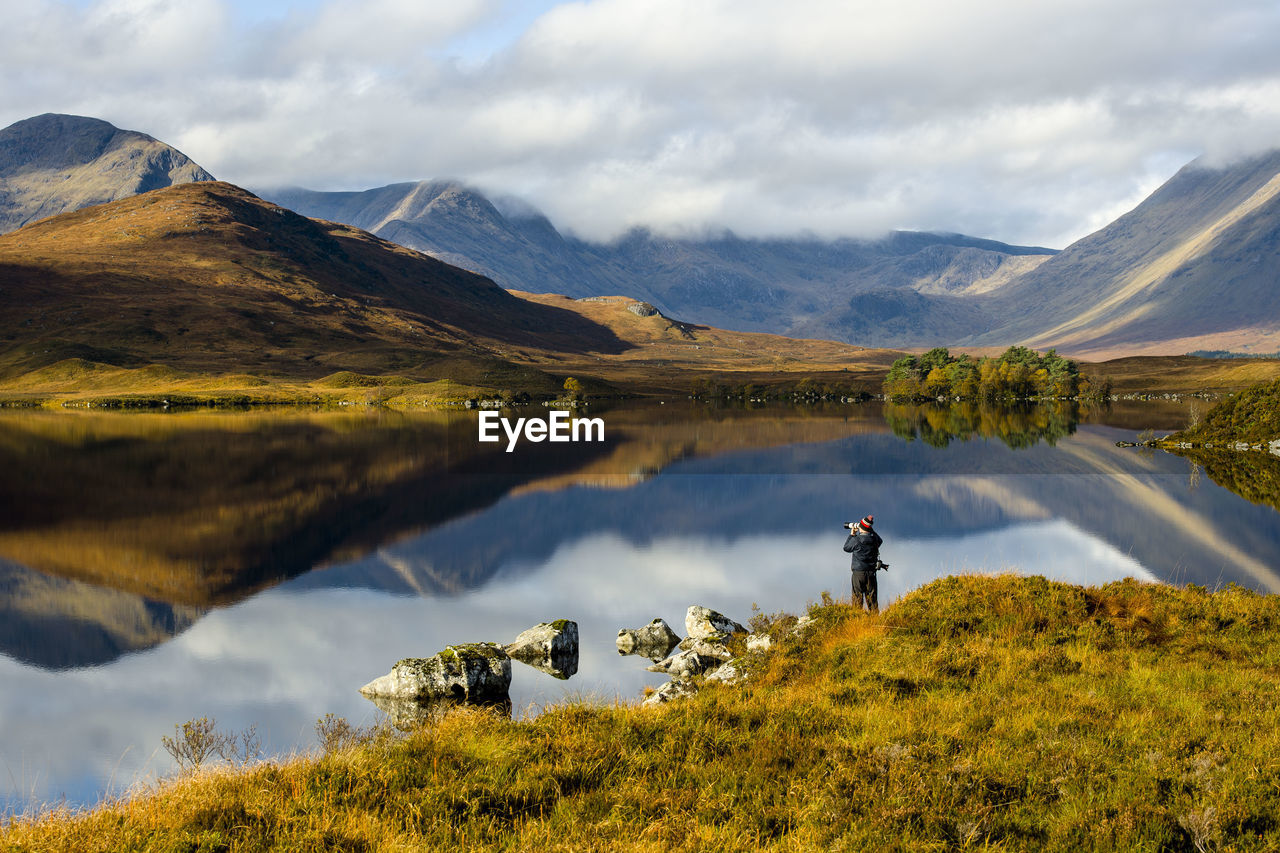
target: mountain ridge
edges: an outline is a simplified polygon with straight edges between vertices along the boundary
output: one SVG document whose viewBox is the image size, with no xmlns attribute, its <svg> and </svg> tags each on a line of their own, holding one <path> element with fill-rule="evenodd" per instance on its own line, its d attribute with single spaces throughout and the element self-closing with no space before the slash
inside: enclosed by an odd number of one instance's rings
<svg viewBox="0 0 1280 853">
<path fill-rule="evenodd" d="M 1200 158 L 1184 167 L 1137 207 L 1012 282 L 995 296 L 991 310 L 1010 318 L 968 340 L 979 345 L 1013 341 L 1038 348 L 1055 347 L 1084 357 L 1123 354 L 1178 354 L 1197 349 L 1238 349 L 1243 346 L 1265 351 L 1280 341 L 1280 295 L 1274 286 L 1280 274 L 1280 149 L 1223 166 L 1210 166 Z"/>
<path fill-rule="evenodd" d="M 117 128 L 108 122 L 88 117 L 48 113 L 14 123 L 0 131 L 0 234 L 46 217 L 182 183 L 214 180 L 213 176 L 176 149 L 144 133 Z"/>
</svg>

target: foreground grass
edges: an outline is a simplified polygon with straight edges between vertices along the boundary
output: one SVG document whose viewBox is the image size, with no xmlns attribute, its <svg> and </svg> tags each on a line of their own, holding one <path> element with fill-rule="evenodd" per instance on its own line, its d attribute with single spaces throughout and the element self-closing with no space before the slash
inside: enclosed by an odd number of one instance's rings
<svg viewBox="0 0 1280 853">
<path fill-rule="evenodd" d="M 12 823 L 0 838 L 0 848 L 22 850 L 779 849 L 1275 849 L 1280 847 L 1280 643 L 1280 600 L 1232 588 L 1212 594 L 1127 581 L 1093 589 L 1008 576 L 944 578 L 910 594 L 876 618 L 835 603 L 814 607 L 812 626 L 799 638 L 786 635 L 787 618 L 774 622 L 780 645 L 759 660 L 746 687 L 708 687 L 691 700 L 655 710 L 577 704 L 551 709 L 530 722 L 511 723 L 482 712 L 459 712 L 403 737 L 381 737 L 325 755 L 234 771 L 210 771 L 174 780 L 151 794 L 79 814 L 57 813 Z"/>
</svg>

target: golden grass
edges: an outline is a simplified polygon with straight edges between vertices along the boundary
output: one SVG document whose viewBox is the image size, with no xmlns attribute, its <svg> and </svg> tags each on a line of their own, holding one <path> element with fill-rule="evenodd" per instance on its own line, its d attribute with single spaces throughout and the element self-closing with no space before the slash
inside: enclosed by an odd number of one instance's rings
<svg viewBox="0 0 1280 853">
<path fill-rule="evenodd" d="M 746 685 L 706 687 L 693 699 L 656 709 L 567 702 L 521 723 L 476 710 L 457 712 L 402 736 L 379 735 L 331 754 L 178 778 L 153 791 L 83 813 L 59 812 L 16 820 L 0 836 L 0 847 L 17 850 L 862 850 L 866 849 L 1135 850 L 1276 849 L 1280 841 L 1280 750 L 1280 599 L 1232 588 L 1216 593 L 1124 582 L 1086 589 L 1033 577 L 946 577 L 906 596 L 878 616 L 862 616 L 841 602 L 816 606 L 809 638 L 790 636 L 778 621 L 775 651 L 753 659 Z"/>
</svg>

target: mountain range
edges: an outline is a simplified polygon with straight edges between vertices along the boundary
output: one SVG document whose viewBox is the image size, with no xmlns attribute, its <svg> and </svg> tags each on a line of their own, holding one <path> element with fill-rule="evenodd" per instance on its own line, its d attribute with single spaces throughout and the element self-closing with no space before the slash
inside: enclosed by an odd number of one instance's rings
<svg viewBox="0 0 1280 853">
<path fill-rule="evenodd" d="M 591 243 L 560 233 L 546 217 L 526 204 L 510 200 L 491 200 L 477 190 L 451 180 L 390 185 L 362 192 L 325 193 L 299 189 L 259 190 L 261 196 L 308 216 L 347 223 L 489 277 L 504 287 L 535 293 L 557 293 L 576 298 L 619 293 L 644 300 L 670 316 L 722 328 L 881 346 L 928 346 L 968 334 L 982 321 L 969 298 L 996 288 L 1051 257 L 1052 249 L 1012 245 L 960 235 L 897 231 L 878 239 L 744 239 L 727 232 L 701 239 L 667 237 L 637 228 L 608 243 Z"/>
<path fill-rule="evenodd" d="M 1138 354 L 1165 355 L 1212 349 L 1264 352 L 1280 350 L 1280 150 L 1225 164 L 1191 162 L 1130 213 L 1059 252 L 958 235 L 899 231 L 877 239 L 745 239 L 726 232 L 701 238 L 672 237 L 637 228 L 608 243 L 590 242 L 559 231 L 547 217 L 521 200 L 494 198 L 456 181 L 407 182 L 361 192 L 320 192 L 294 188 L 260 191 L 261 196 L 298 213 L 372 232 L 385 240 L 480 274 L 506 290 L 584 298 L 623 295 L 684 323 L 877 346 L 983 348 L 1022 344 L 1096 359 Z M 52 213 L 211 176 L 175 150 L 149 137 L 92 119 L 45 114 L 0 131 L 0 232 Z M 547 326 L 531 315 L 520 319 L 505 316 L 526 332 L 519 341 L 532 345 Z M 473 330 L 455 326 L 450 346 L 466 346 Z M 275 227 L 261 222 L 250 227 L 269 242 Z M 309 324 L 324 313 L 317 309 L 288 319 Z M 280 215 L 285 231 L 309 220 Z"/>
<path fill-rule="evenodd" d="M 267 191 L 264 195 L 303 213 L 350 223 L 484 274 L 506 287 L 576 296 L 628 292 L 674 316 L 721 327 L 881 346 L 1004 347 L 1015 343 L 1098 359 L 1140 354 L 1169 355 L 1212 349 L 1263 352 L 1280 351 L 1280 154 L 1279 150 L 1226 164 L 1192 161 L 1130 213 L 1059 252 L 957 235 L 898 231 L 876 240 L 742 239 L 728 233 L 700 240 L 663 237 L 639 228 L 608 244 L 586 242 L 559 233 L 547 218 L 524 204 L 489 200 L 477 191 L 452 181 L 399 184 L 359 193 L 324 193 L 293 189 Z"/>
</svg>

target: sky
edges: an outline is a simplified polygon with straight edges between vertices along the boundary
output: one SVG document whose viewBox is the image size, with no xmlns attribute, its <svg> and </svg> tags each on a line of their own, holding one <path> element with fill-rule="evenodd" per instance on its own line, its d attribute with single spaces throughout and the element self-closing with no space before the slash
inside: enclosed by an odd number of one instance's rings
<svg viewBox="0 0 1280 853">
<path fill-rule="evenodd" d="M 328 190 L 363 189 L 400 181 L 454 177 L 493 195 L 521 196 L 547 213 L 558 228 L 604 241 L 636 225 L 688 237 L 728 228 L 743 236 L 874 236 L 895 228 L 949 231 L 1057 249 L 1114 220 L 1196 156 L 1218 165 L 1280 144 L 1280 5 L 1273 0 L 790 0 L 601 0 L 557 3 L 544 0 L 296 0 L 2 0 L 6 25 L 0 31 L 0 126 L 47 111 L 94 116 L 173 144 L 220 179 L 257 189 L 289 185 Z"/>
</svg>

